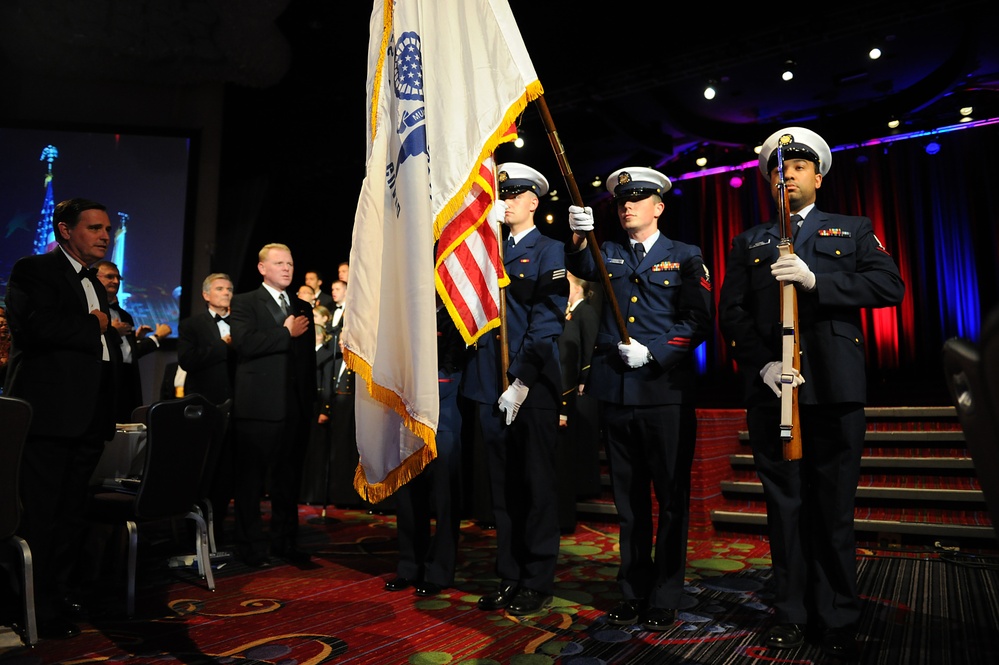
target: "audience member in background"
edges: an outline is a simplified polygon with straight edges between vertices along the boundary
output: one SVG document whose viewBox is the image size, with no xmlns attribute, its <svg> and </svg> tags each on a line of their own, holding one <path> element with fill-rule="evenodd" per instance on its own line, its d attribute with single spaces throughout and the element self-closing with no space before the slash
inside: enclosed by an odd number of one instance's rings
<svg viewBox="0 0 999 665">
<path fill-rule="evenodd" d="M 110 316 L 105 288 L 87 267 L 104 257 L 110 243 L 111 225 L 104 205 L 80 198 L 59 202 L 53 213 L 54 234 L 60 246 L 46 254 L 20 258 L 13 266 L 6 288 L 5 305 L 11 333 L 11 353 L 3 394 L 25 400 L 32 405 L 33 415 L 22 459 L 21 482 L 23 513 L 18 532 L 29 544 L 33 556 L 35 605 L 39 634 L 43 639 L 69 637 L 80 633 L 74 621 L 81 609 L 70 576 L 78 562 L 84 523 L 82 515 L 90 479 L 98 463 L 106 441 L 115 436 L 114 384 L 121 358 L 120 340 L 110 325 Z"/>
<path fill-rule="evenodd" d="M 170 380 L 174 395 L 200 394 L 216 405 L 232 399 L 236 360 L 230 333 L 230 306 L 233 295 L 233 284 L 229 276 L 223 273 L 212 273 L 203 280 L 201 293 L 205 306 L 179 323 L 177 349 L 178 371 Z M 230 424 L 223 440 L 214 471 L 209 498 L 212 504 L 214 525 L 222 525 L 227 514 L 229 504 L 234 495 L 234 427 Z M 223 540 L 221 529 L 216 529 L 216 544 Z"/>
<path fill-rule="evenodd" d="M 347 261 L 342 261 L 338 266 L 338 274 L 337 278 L 345 284 L 348 282 L 349 272 L 349 265 Z"/>
<path fill-rule="evenodd" d="M 354 489 L 354 477 L 359 461 L 359 456 L 356 440 L 356 423 L 354 411 L 354 394 L 355 380 L 353 371 L 347 367 L 342 354 L 342 346 L 338 339 L 335 354 L 332 382 L 332 400 L 330 412 L 331 461 L 330 472 L 330 502 L 340 508 L 359 508 L 369 506 Z"/>
<path fill-rule="evenodd" d="M 312 287 L 311 287 L 306 284 L 302 284 L 299 288 L 296 294 L 298 298 L 309 304 L 310 308 L 314 307 L 316 303 L 316 297 L 315 292 Z"/>
<path fill-rule="evenodd" d="M 795 233 L 792 252 L 779 257 L 780 226 L 773 219 L 733 237 L 719 302 L 719 322 L 731 357 L 737 364 L 744 383 L 749 438 L 767 505 L 767 522 L 773 562 L 774 622 L 763 639 L 766 646 L 777 649 L 797 649 L 809 634 L 829 656 L 852 659 L 859 655 L 855 631 L 863 607 L 858 593 L 854 521 L 854 507 L 866 431 L 865 406 L 867 386 L 861 308 L 891 307 L 901 303 L 905 288 L 896 264 L 874 233 L 870 218 L 827 213 L 815 207 L 817 193 L 831 165 L 832 153 L 824 139 L 807 128 L 789 127 L 770 135 L 759 154 L 759 169 L 777 203 L 786 191 L 788 221 Z M 801 371 L 782 366 L 783 332 L 781 321 L 782 282 L 792 282 L 796 295 Z M 784 460 L 781 432 L 781 396 L 783 384 L 797 389 L 802 455 L 798 460 Z M 776 146 L 786 134 L 792 141 L 782 148 L 785 188 L 781 190 Z"/>
<path fill-rule="evenodd" d="M 467 357 L 467 346 L 448 311 L 438 299 L 437 322 L 438 379 L 440 408 L 436 437 L 437 457 L 426 466 L 421 473 L 398 489 L 396 505 L 399 543 L 399 560 L 397 564 L 396 577 L 386 583 L 384 588 L 389 591 L 400 591 L 412 585 L 417 596 L 434 596 L 453 585 L 459 540 L 461 513 L 461 436 L 462 420 L 458 399 L 461 376 Z M 431 519 L 436 523 L 431 534 Z"/>
<path fill-rule="evenodd" d="M 690 476 L 696 441 L 697 420 L 693 398 L 696 375 L 694 351 L 712 332 L 714 309 L 711 284 L 700 248 L 668 238 L 659 226 L 665 205 L 663 197 L 672 185 L 663 173 L 645 167 L 628 167 L 611 173 L 605 185 L 614 198 L 618 220 L 628 239 L 624 242 L 603 242 L 600 251 L 609 273 L 614 296 L 626 323 L 627 344 L 610 308 L 605 305 L 586 390 L 599 401 L 613 493 L 620 524 L 621 562 L 618 578 L 623 600 L 606 614 L 609 623 L 617 625 L 641 624 L 646 630 L 665 631 L 673 626 L 684 595 L 689 517 Z M 593 227 L 592 209 L 570 206 L 570 227 L 574 233 L 566 247 L 566 265 L 573 274 L 593 281 L 599 277 L 596 261 L 586 242 Z"/>
<path fill-rule="evenodd" d="M 558 355 L 558 337 L 562 332 L 568 291 L 562 243 L 543 235 L 533 222 L 540 198 L 548 192 L 548 181 L 537 170 L 517 162 L 498 165 L 500 199 L 490 213 L 490 222 L 501 216 L 509 231 L 503 258 L 511 283 L 505 290 L 507 338 L 505 351 L 496 330 L 480 336 L 463 377 L 462 394 L 475 403 L 487 457 L 497 538 L 496 573 L 500 580 L 495 590 L 480 597 L 476 604 L 483 611 L 505 610 L 515 616 L 538 613 L 551 602 L 560 542 L 557 508 L 555 451 L 558 437 L 558 411 L 562 389 Z M 509 362 L 504 375 L 501 362 L 508 354 Z"/>
<path fill-rule="evenodd" d="M 330 287 L 332 299 L 334 303 L 333 307 L 330 311 L 331 315 L 330 328 L 337 336 L 342 328 L 342 319 L 345 309 L 347 289 L 347 283 L 342 280 L 336 280 Z"/>
<path fill-rule="evenodd" d="M 599 323 L 599 313 L 589 302 L 593 292 L 591 283 L 567 272 L 569 296 L 563 331 L 559 337 L 559 357 L 562 374 L 562 400 L 559 415 L 559 442 L 557 450 L 558 494 L 560 532 L 564 534 L 573 532 L 576 527 L 576 509 L 577 495 L 581 493 L 599 493 L 600 478 L 598 409 L 596 402 L 584 393 Z"/>
<path fill-rule="evenodd" d="M 331 444 L 329 423 L 332 403 L 333 371 L 338 350 L 334 345 L 334 337 L 327 332 L 323 324 L 316 322 L 313 327 L 315 338 L 317 394 L 315 416 L 312 422 L 308 444 L 305 455 L 299 499 L 301 503 L 316 505 L 327 505 L 331 503 L 327 495 L 331 454 Z M 318 305 L 313 311 L 324 308 Z"/>
<path fill-rule="evenodd" d="M 321 325 L 327 334 L 332 334 L 331 312 L 328 308 L 322 305 L 316 305 L 313 309 L 313 322 L 318 325 Z"/>
<path fill-rule="evenodd" d="M 160 348 L 161 341 L 172 333 L 170 326 L 164 323 L 157 324 L 155 331 L 150 326 L 142 325 L 136 328 L 131 314 L 120 305 L 118 296 L 122 279 L 118 267 L 111 261 L 103 260 L 93 264 L 97 271 L 97 277 L 106 289 L 113 329 L 118 333 L 123 361 L 119 368 L 120 373 L 117 382 L 117 397 L 115 409 L 116 422 L 127 423 L 132 422 L 132 413 L 135 408 L 146 403 L 143 398 L 141 377 L 138 362 L 140 358 Z"/>
<path fill-rule="evenodd" d="M 233 413 L 237 441 L 235 503 L 237 553 L 245 564 L 255 568 L 269 565 L 269 553 L 296 564 L 307 562 L 309 555 L 298 548 L 298 498 L 303 460 L 316 400 L 316 360 L 311 305 L 298 298 L 287 298 L 294 267 L 291 251 L 286 245 L 267 244 L 259 251 L 257 268 L 264 280 L 259 289 L 233 296 L 231 322 L 232 343 L 237 355 L 234 408 Z M 269 491 L 271 514 L 269 535 L 264 535 L 260 504 L 266 486 Z"/>
<path fill-rule="evenodd" d="M 333 304 L 331 296 L 322 290 L 324 282 L 321 273 L 315 270 L 311 270 L 305 273 L 304 281 L 313 291 L 316 295 L 316 304 L 321 305 L 329 309 Z"/>
</svg>

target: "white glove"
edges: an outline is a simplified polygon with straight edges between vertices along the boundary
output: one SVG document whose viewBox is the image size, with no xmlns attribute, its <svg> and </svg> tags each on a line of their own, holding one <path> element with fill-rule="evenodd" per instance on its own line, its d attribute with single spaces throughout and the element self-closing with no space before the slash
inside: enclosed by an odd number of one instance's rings
<svg viewBox="0 0 999 665">
<path fill-rule="evenodd" d="M 631 339 L 628 344 L 621 342 L 617 343 L 620 356 L 625 363 L 633 369 L 642 367 L 651 360 L 651 354 L 647 347 L 634 339 Z"/>
<path fill-rule="evenodd" d="M 584 235 L 594 230 L 594 223 L 592 207 L 583 207 L 572 205 L 569 208 L 569 226 L 572 231 L 579 234 Z"/>
<path fill-rule="evenodd" d="M 771 265 L 771 274 L 779 281 L 787 281 L 800 283 L 806 291 L 814 291 L 816 279 L 815 275 L 798 255 L 794 254 L 790 254 L 780 258 Z"/>
<path fill-rule="evenodd" d="M 511 425 L 515 418 L 521 405 L 528 395 L 529 388 L 520 381 L 520 379 L 516 379 L 501 395 L 498 401 L 499 409 L 506 412 L 506 425 Z"/>
<path fill-rule="evenodd" d="M 505 219 L 505 215 L 508 206 L 503 200 L 497 199 L 493 204 L 487 216 L 488 223 L 493 226 L 504 223 Z"/>
<path fill-rule="evenodd" d="M 764 383 L 779 397 L 781 397 L 782 387 L 782 361 L 771 361 L 764 366 L 760 371 L 760 375 Z M 791 368 L 791 372 L 789 376 L 792 387 L 798 387 L 806 381 L 797 369 Z"/>
</svg>

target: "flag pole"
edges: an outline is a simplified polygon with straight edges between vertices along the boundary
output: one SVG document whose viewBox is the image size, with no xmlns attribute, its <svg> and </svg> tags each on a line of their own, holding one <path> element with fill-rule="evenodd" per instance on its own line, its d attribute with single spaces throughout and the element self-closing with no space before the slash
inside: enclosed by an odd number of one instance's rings
<svg viewBox="0 0 999 665">
<path fill-rule="evenodd" d="M 584 203 L 573 174 L 565 157 L 565 153 L 543 94 L 534 100 L 538 108 L 562 174 L 570 191 L 572 199 L 574 205 L 582 207 Z M 594 232 L 590 230 L 586 235 L 587 244 L 598 268 L 606 299 L 612 310 L 622 341 L 626 344 L 631 342 L 611 284 Z"/>
<path fill-rule="evenodd" d="M 506 287 L 499 289 L 500 344 L 501 376 L 501 387 L 503 393 L 509 386 L 508 367 L 509 369 L 509 356 L 508 333 L 506 311 Z M 502 232 L 503 222 L 499 221 L 497 229 L 497 235 L 499 242 L 501 263 L 505 261 L 505 254 L 504 243 L 502 237 Z"/>
</svg>

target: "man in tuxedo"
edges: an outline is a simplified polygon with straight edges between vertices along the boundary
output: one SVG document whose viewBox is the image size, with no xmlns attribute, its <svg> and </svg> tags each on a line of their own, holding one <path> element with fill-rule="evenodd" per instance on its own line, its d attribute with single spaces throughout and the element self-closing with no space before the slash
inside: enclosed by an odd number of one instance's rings
<svg viewBox="0 0 999 665">
<path fill-rule="evenodd" d="M 122 360 L 119 339 L 112 328 L 105 289 L 88 266 L 103 258 L 110 244 L 111 226 L 104 204 L 79 198 L 61 202 L 54 209 L 53 224 L 58 247 L 44 255 L 23 257 L 14 264 L 8 281 L 5 302 L 12 340 L 4 394 L 29 401 L 34 412 L 22 460 L 21 486 L 24 511 L 18 532 L 30 545 L 34 562 L 35 605 L 40 637 L 47 638 L 69 637 L 80 633 L 72 619 L 81 607 L 66 595 L 72 591 L 70 576 L 78 562 L 83 528 L 82 512 L 90 478 L 99 461 L 105 442 L 114 436 L 115 367 Z"/>
<path fill-rule="evenodd" d="M 213 273 L 206 277 L 202 285 L 202 295 L 206 308 L 179 322 L 177 351 L 179 365 L 186 373 L 184 388 L 185 394 L 199 393 L 215 404 L 220 404 L 234 395 L 232 389 L 236 363 L 230 331 L 230 306 L 233 296 L 233 284 L 229 276 L 223 273 Z"/>
<path fill-rule="evenodd" d="M 119 366 L 120 375 L 117 381 L 118 391 L 115 408 L 116 422 L 127 423 L 132 421 L 131 414 L 135 408 L 145 403 L 143 399 L 141 377 L 138 362 L 140 358 L 159 349 L 161 340 L 172 333 L 170 326 L 164 323 L 157 324 L 155 331 L 149 325 L 143 325 L 136 328 L 131 314 L 121 307 L 118 296 L 122 279 L 119 269 L 114 262 L 103 260 L 93 264 L 97 271 L 97 277 L 106 289 L 112 326 L 120 338 L 122 362 Z"/>
<path fill-rule="evenodd" d="M 179 322 L 177 350 L 179 366 L 184 373 L 184 394 L 201 394 L 213 403 L 220 404 L 232 398 L 236 359 L 231 342 L 230 325 L 230 305 L 233 295 L 233 283 L 226 273 L 212 273 L 205 278 L 202 285 L 202 295 L 206 308 Z M 229 503 L 233 496 L 234 428 L 228 427 L 219 452 L 208 498 L 212 504 L 215 524 L 222 524 L 227 514 Z M 216 533 L 216 543 L 220 540 L 220 533 Z"/>
<path fill-rule="evenodd" d="M 257 267 L 264 281 L 256 291 L 236 295 L 232 302 L 231 333 L 237 360 L 233 412 L 237 445 L 235 502 L 237 554 L 248 566 L 261 567 L 269 564 L 268 552 L 296 564 L 308 561 L 308 555 L 297 548 L 298 498 L 302 467 L 317 391 L 312 309 L 308 303 L 286 292 L 293 279 L 293 261 L 290 248 L 273 242 L 259 251 Z M 269 543 L 263 532 L 260 504 L 267 480 L 271 511 Z"/>
<path fill-rule="evenodd" d="M 346 298 L 347 282 L 342 280 L 337 280 L 331 285 L 330 290 L 334 307 L 330 308 L 331 318 L 329 323 L 329 327 L 333 334 L 338 336 L 343 324 L 343 316 Z"/>
<path fill-rule="evenodd" d="M 330 294 L 322 291 L 323 279 L 320 272 L 313 270 L 306 272 L 304 280 L 305 284 L 311 288 L 316 295 L 315 303 L 323 306 L 331 310 L 333 306 L 333 301 Z"/>
</svg>

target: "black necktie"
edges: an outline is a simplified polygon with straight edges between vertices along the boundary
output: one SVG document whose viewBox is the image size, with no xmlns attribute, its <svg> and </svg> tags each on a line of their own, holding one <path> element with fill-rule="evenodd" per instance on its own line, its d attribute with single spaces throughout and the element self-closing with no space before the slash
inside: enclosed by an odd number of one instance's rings
<svg viewBox="0 0 999 665">
<path fill-rule="evenodd" d="M 797 214 L 793 214 L 790 218 L 790 220 L 792 227 L 792 238 L 796 238 L 797 235 L 801 227 L 802 219 L 801 215 Z"/>
<path fill-rule="evenodd" d="M 280 305 L 283 313 L 287 316 L 289 313 L 289 309 L 290 305 L 287 298 L 285 293 L 283 292 L 279 295 Z"/>
<path fill-rule="evenodd" d="M 515 246 L 515 241 L 512 236 L 509 236 L 506 240 L 506 250 L 508 251 L 512 250 Z"/>
<path fill-rule="evenodd" d="M 645 257 L 645 246 L 641 243 L 633 243 L 633 249 L 634 253 L 638 262 L 640 264 Z"/>
</svg>

